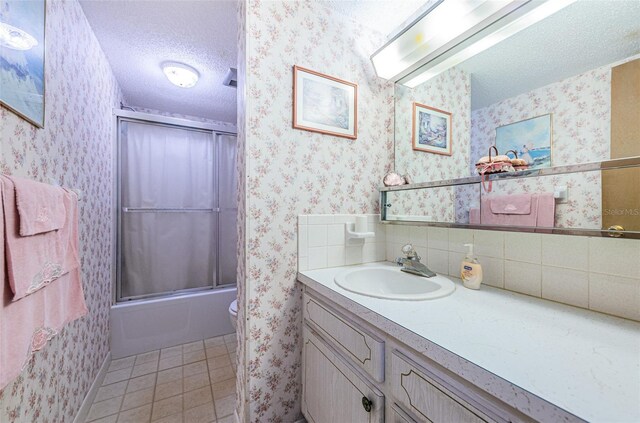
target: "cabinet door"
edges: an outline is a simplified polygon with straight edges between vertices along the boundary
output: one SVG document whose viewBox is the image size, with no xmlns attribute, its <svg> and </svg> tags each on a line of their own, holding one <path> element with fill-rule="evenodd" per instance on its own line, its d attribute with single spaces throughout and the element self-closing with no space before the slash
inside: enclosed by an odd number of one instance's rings
<svg viewBox="0 0 640 423">
<path fill-rule="evenodd" d="M 361 423 L 382 423 L 384 415 L 384 395 L 360 375 L 310 329 L 306 325 L 304 329 L 303 372 L 303 387 L 302 410 L 309 423 L 334 423 L 338 422 Z"/>
</svg>

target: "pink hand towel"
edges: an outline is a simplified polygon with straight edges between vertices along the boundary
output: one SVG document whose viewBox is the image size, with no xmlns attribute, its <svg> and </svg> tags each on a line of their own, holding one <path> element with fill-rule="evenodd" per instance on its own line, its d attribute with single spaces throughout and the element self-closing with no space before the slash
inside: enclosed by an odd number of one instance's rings
<svg viewBox="0 0 640 423">
<path fill-rule="evenodd" d="M 504 226 L 526 226 L 535 227 L 537 220 L 537 197 L 530 194 L 524 194 L 520 195 L 512 195 L 483 198 L 481 201 L 481 223 L 484 224 Z"/>
<path fill-rule="evenodd" d="M 556 203 L 555 198 L 552 193 L 539 193 L 538 196 L 538 209 L 537 222 L 536 226 L 541 227 L 553 228 L 555 225 L 555 211 Z"/>
<path fill-rule="evenodd" d="M 46 184 L 22 178 L 11 176 L 6 176 L 13 181 L 15 188 L 17 208 L 19 216 L 20 228 L 19 234 L 23 237 L 51 231 L 59 229 L 64 226 L 66 218 L 66 212 L 63 200 L 65 193 L 64 189 Z"/>
<path fill-rule="evenodd" d="M 14 294 L 12 301 L 16 301 L 46 286 L 79 266 L 77 247 L 77 228 L 77 211 L 75 194 L 63 190 L 63 207 L 67 212 L 64 226 L 59 230 L 42 233 L 26 237 L 20 236 L 18 228 L 18 216 L 15 189 L 12 179 L 2 176 L 0 180 L 3 186 L 2 193 L 2 201 L 4 208 L 4 227 L 6 247 L 5 256 L 9 283 Z"/>
<path fill-rule="evenodd" d="M 526 215 L 531 214 L 532 194 L 520 194 L 518 195 L 508 195 L 491 198 L 490 206 L 492 213 L 497 214 L 522 215 Z"/>
<path fill-rule="evenodd" d="M 10 382 L 18 376 L 29 362 L 36 351 L 42 349 L 51 338 L 60 332 L 65 325 L 87 313 L 80 276 L 80 270 L 78 266 L 48 286 L 18 301 L 12 301 L 13 295 L 5 270 L 5 238 L 4 225 L 0 225 L 0 390 L 4 389 Z M 75 198 L 67 210 L 74 217 L 68 221 L 73 227 L 72 233 L 77 234 L 77 205 Z M 5 220 L 3 203 L 0 203 L 0 222 Z M 72 240 L 77 251 L 78 238 L 76 234 Z M 0 190 L 4 191 L 4 184 L 0 184 Z M 11 204 L 15 209 L 15 202 Z"/>
</svg>

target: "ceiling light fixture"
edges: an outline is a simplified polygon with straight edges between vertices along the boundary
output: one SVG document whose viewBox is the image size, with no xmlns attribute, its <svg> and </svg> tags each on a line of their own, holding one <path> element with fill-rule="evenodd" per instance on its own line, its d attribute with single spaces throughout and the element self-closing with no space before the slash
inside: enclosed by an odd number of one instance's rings
<svg viewBox="0 0 640 423">
<path fill-rule="evenodd" d="M 194 68 L 185 64 L 176 62 L 166 62 L 162 64 L 163 72 L 170 82 L 179 87 L 186 88 L 193 87 L 197 82 L 199 78 L 199 72 Z"/>
<path fill-rule="evenodd" d="M 576 0 L 443 0 L 422 14 L 400 33 L 372 55 L 371 59 L 378 76 L 410 86 L 414 86 L 461 62 L 570 4 Z M 423 77 L 418 80 L 417 74 Z"/>
<path fill-rule="evenodd" d="M 10 48 L 10 49 L 24 51 L 29 50 L 38 45 L 38 41 L 30 34 L 23 30 L 0 21 L 0 46 Z"/>
</svg>

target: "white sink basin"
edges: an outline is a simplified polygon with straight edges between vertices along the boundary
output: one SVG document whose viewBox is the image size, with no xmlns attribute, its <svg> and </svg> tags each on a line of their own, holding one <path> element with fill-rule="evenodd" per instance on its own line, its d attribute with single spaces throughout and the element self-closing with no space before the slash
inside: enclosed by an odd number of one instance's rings
<svg viewBox="0 0 640 423">
<path fill-rule="evenodd" d="M 336 275 L 335 280 L 336 284 L 345 289 L 352 292 L 372 297 L 399 300 L 423 300 L 440 298 L 452 294 L 455 289 L 455 284 L 450 280 L 440 275 L 430 278 L 423 277 L 403 272 L 399 268 L 394 268 L 387 266 L 376 266 L 374 267 L 359 268 L 346 270 Z"/>
</svg>

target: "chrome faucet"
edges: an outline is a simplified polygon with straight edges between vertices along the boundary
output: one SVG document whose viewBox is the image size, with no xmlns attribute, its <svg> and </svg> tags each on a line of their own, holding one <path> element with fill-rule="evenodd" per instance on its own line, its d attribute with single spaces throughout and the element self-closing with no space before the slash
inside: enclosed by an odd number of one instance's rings
<svg viewBox="0 0 640 423">
<path fill-rule="evenodd" d="M 407 257 L 400 257 L 396 259 L 396 264 L 403 267 L 399 270 L 409 273 L 429 278 L 436 276 L 436 273 L 430 270 L 427 266 L 420 262 L 421 258 L 417 253 L 411 244 L 407 244 L 402 247 L 402 253 Z"/>
</svg>

